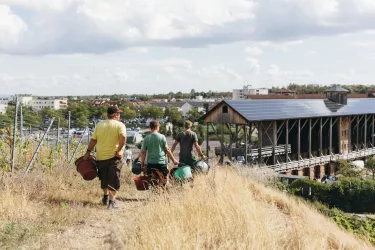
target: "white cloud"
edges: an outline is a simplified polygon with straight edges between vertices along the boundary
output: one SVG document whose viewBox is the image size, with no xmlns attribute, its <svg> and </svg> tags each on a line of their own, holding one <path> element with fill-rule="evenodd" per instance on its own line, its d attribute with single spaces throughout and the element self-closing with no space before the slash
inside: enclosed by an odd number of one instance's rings
<svg viewBox="0 0 375 250">
<path fill-rule="evenodd" d="M 267 41 L 285 51 L 291 46 L 301 44 L 302 40 L 314 36 L 329 36 L 335 34 L 345 34 L 371 30 L 375 30 L 375 4 L 373 0 L 231 0 L 182 0 L 178 1 L 166 0 L 27 0 L 0 0 L 0 4 L 13 7 L 19 17 L 27 21 L 27 32 L 22 38 L 23 43 L 11 48 L 2 46 L 1 50 L 8 53 L 55 53 L 59 54 L 70 53 L 100 53 L 132 47 L 163 46 L 192 47 L 200 47 L 211 44 L 248 40 L 255 42 L 260 41 Z M 19 35 L 24 32 L 17 32 L 17 28 L 6 22 L 7 31 L 13 30 Z"/>
<path fill-rule="evenodd" d="M 301 45 L 304 43 L 303 40 L 293 40 L 291 41 L 281 42 L 265 41 L 259 42 L 259 45 L 265 47 L 271 47 L 281 51 L 286 52 L 288 51 L 290 47 Z"/>
<path fill-rule="evenodd" d="M 246 60 L 245 60 L 249 67 L 250 71 L 251 72 L 257 74 L 259 74 L 260 68 L 259 60 L 255 58 L 246 58 Z"/>
<path fill-rule="evenodd" d="M 257 47 L 246 47 L 244 51 L 248 54 L 252 56 L 257 56 L 262 54 L 263 52 L 262 50 Z"/>
<path fill-rule="evenodd" d="M 310 78 L 313 77 L 313 73 L 307 70 L 293 70 L 295 71 L 284 70 L 280 69 L 278 65 L 274 64 L 272 64 L 265 70 L 264 74 L 272 79 L 274 79 L 287 81 L 300 80 L 305 80 Z"/>
<path fill-rule="evenodd" d="M 148 48 L 146 47 L 132 47 L 127 50 L 134 52 L 135 53 L 139 53 L 143 54 L 148 53 Z"/>
<path fill-rule="evenodd" d="M 10 47 L 13 46 L 17 45 L 18 42 L 23 33 L 27 31 L 27 26 L 21 18 L 13 13 L 9 7 L 10 6 L 2 5 L 0 3 L 0 51 L 5 50 Z"/>
</svg>

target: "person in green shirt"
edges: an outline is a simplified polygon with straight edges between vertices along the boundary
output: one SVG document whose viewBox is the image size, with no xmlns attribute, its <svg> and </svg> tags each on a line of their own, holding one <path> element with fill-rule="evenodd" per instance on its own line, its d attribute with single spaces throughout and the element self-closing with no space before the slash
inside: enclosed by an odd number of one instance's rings
<svg viewBox="0 0 375 250">
<path fill-rule="evenodd" d="M 141 154 L 141 161 L 142 167 L 147 174 L 151 174 L 151 169 L 154 168 L 160 171 L 165 177 L 168 175 L 167 160 L 167 155 L 175 165 L 178 165 L 179 163 L 174 157 L 172 153 L 167 144 L 166 137 L 159 133 L 160 125 L 159 121 L 155 120 L 150 123 L 151 133 L 145 137 L 142 147 Z M 147 152 L 147 162 L 145 162 L 146 154 Z"/>
</svg>

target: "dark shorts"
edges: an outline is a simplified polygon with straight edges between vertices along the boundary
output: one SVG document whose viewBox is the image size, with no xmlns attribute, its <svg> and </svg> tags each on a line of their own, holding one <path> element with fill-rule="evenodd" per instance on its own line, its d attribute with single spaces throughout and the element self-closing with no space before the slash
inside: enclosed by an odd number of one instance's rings
<svg viewBox="0 0 375 250">
<path fill-rule="evenodd" d="M 101 161 L 97 161 L 98 173 L 99 178 L 101 182 L 101 188 L 103 189 L 107 188 L 113 191 L 115 191 L 119 190 L 120 186 L 120 173 L 123 163 L 122 159 L 115 158 L 111 158 L 111 159 Z"/>
<path fill-rule="evenodd" d="M 147 174 L 151 174 L 153 168 L 158 170 L 166 177 L 168 175 L 169 171 L 166 164 L 152 164 L 148 163 L 147 166 Z"/>
<path fill-rule="evenodd" d="M 180 157 L 179 162 L 182 164 L 189 165 L 187 166 L 194 167 L 196 162 L 197 162 L 195 158 L 193 157 Z"/>
</svg>

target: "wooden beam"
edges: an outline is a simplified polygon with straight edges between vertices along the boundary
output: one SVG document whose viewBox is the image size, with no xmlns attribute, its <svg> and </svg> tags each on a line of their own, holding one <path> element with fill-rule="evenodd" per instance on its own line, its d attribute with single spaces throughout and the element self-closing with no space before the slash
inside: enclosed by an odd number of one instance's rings
<svg viewBox="0 0 375 250">
<path fill-rule="evenodd" d="M 244 134 L 245 146 L 244 155 L 245 161 L 245 165 L 247 165 L 247 150 L 248 146 L 247 131 L 247 125 L 244 125 Z"/>
<path fill-rule="evenodd" d="M 286 134 L 285 141 L 286 141 L 285 148 L 285 161 L 287 164 L 288 160 L 288 153 L 289 137 L 289 120 L 286 120 L 285 126 L 286 130 Z"/>
<path fill-rule="evenodd" d="M 339 150 L 339 154 L 342 154 L 342 117 L 339 117 L 338 130 L 338 140 Z"/>
<path fill-rule="evenodd" d="M 273 121 L 272 124 L 273 122 L 273 136 L 272 140 L 273 148 L 272 147 L 273 153 L 272 152 L 273 163 L 271 164 L 275 165 L 276 163 L 276 153 L 275 149 L 277 145 L 277 130 L 278 132 L 277 125 L 277 121 Z"/>
<path fill-rule="evenodd" d="M 366 113 L 365 118 L 364 133 L 364 146 L 366 150 L 367 147 L 367 124 L 368 120 L 367 115 Z"/>
<path fill-rule="evenodd" d="M 235 126 L 235 143 L 237 149 L 238 147 L 238 132 L 239 128 L 237 123 Z"/>
<path fill-rule="evenodd" d="M 372 147 L 375 147 L 374 140 L 375 140 L 374 133 L 374 124 L 375 126 L 374 119 L 374 115 L 372 115 L 372 132 L 371 136 L 372 140 Z"/>
<path fill-rule="evenodd" d="M 309 119 L 309 132 L 308 136 L 309 136 L 308 140 L 309 146 L 308 153 L 309 151 L 309 157 L 307 158 L 311 159 L 312 149 L 312 140 L 311 142 L 312 136 L 311 137 L 312 133 L 312 119 Z"/>
<path fill-rule="evenodd" d="M 262 121 L 258 122 L 258 161 L 259 167 L 262 163 L 262 142 L 263 126 Z"/>
<path fill-rule="evenodd" d="M 209 158 L 209 123 L 207 123 L 206 126 L 206 155 L 208 161 Z"/>
<path fill-rule="evenodd" d="M 332 117 L 328 119 L 330 119 L 329 137 L 329 153 L 332 154 L 332 127 L 333 129 L 332 122 Z"/>
<path fill-rule="evenodd" d="M 320 123 L 319 138 L 319 142 L 320 156 L 323 156 L 323 118 L 320 118 Z"/>
<path fill-rule="evenodd" d="M 297 158 L 298 162 L 301 158 L 300 148 L 301 144 L 300 146 L 301 129 L 301 121 L 302 120 L 298 119 L 298 125 L 297 130 L 298 128 L 297 139 L 297 154 L 298 160 Z"/>
<path fill-rule="evenodd" d="M 360 120 L 358 115 L 357 117 L 356 132 L 356 147 L 358 151 L 359 149 L 359 124 Z"/>
</svg>

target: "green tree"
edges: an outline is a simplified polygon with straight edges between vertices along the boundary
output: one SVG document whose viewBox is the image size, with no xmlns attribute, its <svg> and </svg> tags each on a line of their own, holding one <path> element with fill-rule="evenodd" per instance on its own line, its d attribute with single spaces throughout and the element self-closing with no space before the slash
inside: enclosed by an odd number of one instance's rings
<svg viewBox="0 0 375 250">
<path fill-rule="evenodd" d="M 374 180 L 375 178 L 375 158 L 370 158 L 372 159 L 368 159 L 365 163 L 365 168 L 370 171 L 372 172 L 373 178 Z"/>
<path fill-rule="evenodd" d="M 168 121 L 172 123 L 174 125 L 180 124 L 182 121 L 183 120 L 181 111 L 176 107 L 175 107 L 168 105 L 166 108 L 164 113 L 164 117 L 168 117 Z"/>
<path fill-rule="evenodd" d="M 196 95 L 195 89 L 192 89 L 190 93 L 191 99 L 194 99 Z"/>
<path fill-rule="evenodd" d="M 144 106 L 141 111 L 141 115 L 146 118 L 151 118 L 158 119 L 162 118 L 164 113 L 162 108 L 160 108 L 154 105 L 146 105 L 148 106 Z"/>
<path fill-rule="evenodd" d="M 129 120 L 136 118 L 136 111 L 132 109 L 129 108 L 129 107 L 125 107 L 121 109 L 123 110 L 122 116 L 124 119 Z"/>
<path fill-rule="evenodd" d="M 360 178 L 363 176 L 363 172 L 362 170 L 358 170 L 354 165 L 344 160 L 338 160 L 337 162 L 339 165 L 339 170 L 337 171 L 337 175 L 341 175 L 345 177 L 356 178 Z"/>
<path fill-rule="evenodd" d="M 203 115 L 199 112 L 198 111 L 198 110 L 194 108 L 193 108 L 189 110 L 187 114 L 187 119 L 188 119 L 193 122 L 198 122 L 200 118 Z"/>
</svg>

